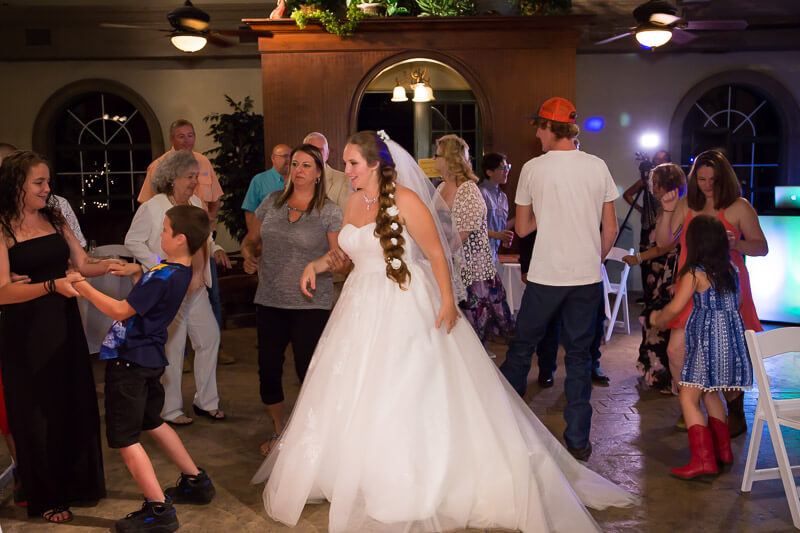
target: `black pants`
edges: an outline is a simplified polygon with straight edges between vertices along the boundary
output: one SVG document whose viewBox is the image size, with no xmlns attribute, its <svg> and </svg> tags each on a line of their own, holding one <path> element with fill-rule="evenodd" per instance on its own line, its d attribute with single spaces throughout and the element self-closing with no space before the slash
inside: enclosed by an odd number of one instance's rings
<svg viewBox="0 0 800 533">
<path fill-rule="evenodd" d="M 310 362 L 318 341 L 326 324 L 331 311 L 320 309 L 284 309 L 257 305 L 257 329 L 260 394 L 263 403 L 269 405 L 279 403 L 284 400 L 282 385 L 282 370 L 287 346 L 291 341 L 296 372 L 301 384 L 304 379 Z"/>
</svg>

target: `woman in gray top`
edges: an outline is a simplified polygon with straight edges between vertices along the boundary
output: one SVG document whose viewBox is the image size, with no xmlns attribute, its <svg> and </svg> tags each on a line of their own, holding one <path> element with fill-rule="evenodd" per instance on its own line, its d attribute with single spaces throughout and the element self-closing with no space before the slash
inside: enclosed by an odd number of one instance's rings
<svg viewBox="0 0 800 533">
<path fill-rule="evenodd" d="M 277 440 L 285 425 L 284 398 L 281 382 L 285 348 L 291 341 L 297 375 L 302 383 L 317 343 L 327 322 L 333 302 L 333 282 L 330 272 L 318 277 L 312 299 L 300 291 L 300 276 L 308 263 L 338 249 L 338 234 L 342 224 L 342 211 L 325 196 L 324 165 L 320 151 L 314 145 L 304 144 L 291 151 L 290 182 L 286 190 L 273 192 L 264 199 L 256 210 L 242 244 L 245 272 L 258 272 L 259 281 L 256 296 L 260 394 L 274 425 L 274 434 L 261 448 L 265 455 Z"/>
</svg>

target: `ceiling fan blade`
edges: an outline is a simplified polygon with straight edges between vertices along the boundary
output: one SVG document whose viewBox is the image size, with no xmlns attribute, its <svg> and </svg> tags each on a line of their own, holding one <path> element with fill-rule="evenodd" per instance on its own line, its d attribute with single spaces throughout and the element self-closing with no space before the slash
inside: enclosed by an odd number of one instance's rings
<svg viewBox="0 0 800 533">
<path fill-rule="evenodd" d="M 684 44 L 692 41 L 698 37 L 690 33 L 679 28 L 674 28 L 672 31 L 672 41 L 678 44 Z"/>
<path fill-rule="evenodd" d="M 234 44 L 213 33 L 209 33 L 204 36 L 207 38 L 208 42 L 214 45 L 219 47 L 224 48 L 232 47 Z"/>
<path fill-rule="evenodd" d="M 594 43 L 594 45 L 603 45 L 623 38 L 632 35 L 632 32 L 628 32 L 623 34 L 622 34 L 600 41 Z"/>
<path fill-rule="evenodd" d="M 172 30 L 169 30 L 154 28 L 145 26 L 124 24 L 108 23 L 100 23 L 100 27 L 119 29 L 132 29 L 152 31 L 163 31 L 168 32 Z"/>
<path fill-rule="evenodd" d="M 710 30 L 726 31 L 729 30 L 744 30 L 749 26 L 746 20 L 706 20 L 704 21 L 688 21 L 686 27 L 687 30 L 697 31 Z"/>
</svg>

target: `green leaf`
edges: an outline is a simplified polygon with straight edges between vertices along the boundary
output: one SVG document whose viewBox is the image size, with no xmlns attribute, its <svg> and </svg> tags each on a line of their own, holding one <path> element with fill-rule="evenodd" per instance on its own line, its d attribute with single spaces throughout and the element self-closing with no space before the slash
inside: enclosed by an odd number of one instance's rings
<svg viewBox="0 0 800 533">
<path fill-rule="evenodd" d="M 218 216 L 218 220 L 225 226 L 234 239 L 241 241 L 246 233 L 246 227 L 241 206 L 253 175 L 264 170 L 265 159 L 264 154 L 263 116 L 252 111 L 254 104 L 252 98 L 248 96 L 242 101 L 237 102 L 228 95 L 224 95 L 225 101 L 233 111 L 229 113 L 211 113 L 202 119 L 209 124 L 209 135 L 217 146 L 205 152 L 214 167 L 224 192 Z"/>
</svg>

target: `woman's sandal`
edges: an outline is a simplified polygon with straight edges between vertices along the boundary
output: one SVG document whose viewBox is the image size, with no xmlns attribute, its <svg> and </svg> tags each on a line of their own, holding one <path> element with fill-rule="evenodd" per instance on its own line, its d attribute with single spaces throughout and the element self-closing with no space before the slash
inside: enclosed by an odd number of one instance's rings
<svg viewBox="0 0 800 533">
<path fill-rule="evenodd" d="M 195 414 L 200 416 L 204 416 L 213 420 L 225 420 L 226 416 L 223 412 L 218 409 L 211 411 L 204 410 L 200 408 L 195 405 L 193 405 L 194 410 Z"/>
<path fill-rule="evenodd" d="M 187 426 L 193 423 L 193 419 L 185 415 L 180 415 L 172 420 L 164 420 L 172 426 Z"/>
<path fill-rule="evenodd" d="M 69 522 L 73 520 L 73 514 L 67 506 L 60 506 L 46 511 L 42 514 L 42 518 L 48 522 L 58 524 L 65 523 Z"/>
<path fill-rule="evenodd" d="M 261 445 L 260 450 L 263 456 L 267 456 L 273 448 L 280 438 L 280 435 L 274 432 L 268 441 Z"/>
</svg>

